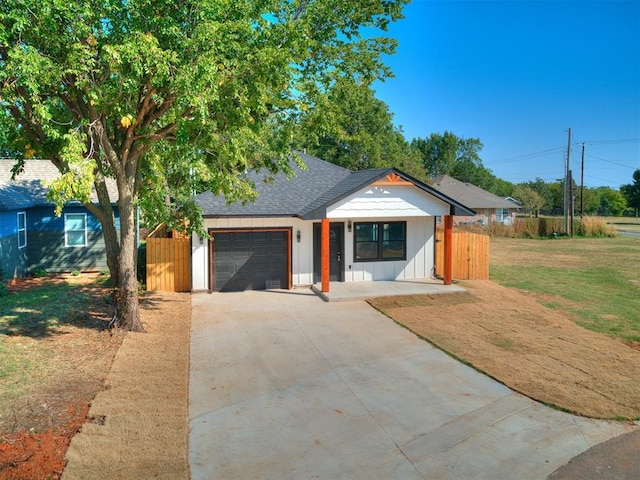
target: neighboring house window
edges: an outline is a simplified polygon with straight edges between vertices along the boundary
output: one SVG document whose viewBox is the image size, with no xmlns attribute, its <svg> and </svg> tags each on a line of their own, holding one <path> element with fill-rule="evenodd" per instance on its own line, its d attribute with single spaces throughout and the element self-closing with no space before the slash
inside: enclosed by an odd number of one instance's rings
<svg viewBox="0 0 640 480">
<path fill-rule="evenodd" d="M 355 223 L 354 248 L 356 262 L 371 261 L 404 260 L 406 257 L 406 222 L 365 222 L 361 223 Z"/>
<path fill-rule="evenodd" d="M 17 225 L 18 247 L 20 249 L 25 248 L 27 244 L 27 237 L 26 216 L 26 212 L 17 212 Z"/>
<path fill-rule="evenodd" d="M 505 218 L 509 217 L 509 210 L 507 209 L 496 209 L 496 220 L 499 222 L 503 222 Z"/>
<path fill-rule="evenodd" d="M 82 213 L 77 214 L 65 214 L 65 247 L 83 247 L 87 246 L 87 229 L 86 214 Z"/>
</svg>

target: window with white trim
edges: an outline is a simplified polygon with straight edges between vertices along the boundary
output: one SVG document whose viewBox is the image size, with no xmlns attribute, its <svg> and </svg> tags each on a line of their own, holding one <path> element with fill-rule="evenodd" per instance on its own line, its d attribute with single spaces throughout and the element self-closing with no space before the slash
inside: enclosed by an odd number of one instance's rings
<svg viewBox="0 0 640 480">
<path fill-rule="evenodd" d="M 87 247 L 87 221 L 86 214 L 82 213 L 67 213 L 64 218 L 65 228 L 65 247 Z"/>
<path fill-rule="evenodd" d="M 18 248 L 21 249 L 27 247 L 27 235 L 26 216 L 26 212 L 17 212 L 17 228 Z"/>
<path fill-rule="evenodd" d="M 354 225 L 355 230 L 354 241 L 354 262 L 378 261 L 406 260 L 406 222 L 361 222 Z"/>
</svg>

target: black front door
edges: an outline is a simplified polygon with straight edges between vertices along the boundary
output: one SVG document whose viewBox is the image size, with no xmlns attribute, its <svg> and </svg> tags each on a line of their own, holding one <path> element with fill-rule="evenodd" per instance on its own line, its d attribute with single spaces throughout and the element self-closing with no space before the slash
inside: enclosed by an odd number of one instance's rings
<svg viewBox="0 0 640 480">
<path fill-rule="evenodd" d="M 330 259 L 329 263 L 330 277 L 330 281 L 343 281 L 344 225 L 343 223 L 330 223 Z M 314 224 L 314 283 L 321 282 L 321 224 Z"/>
</svg>

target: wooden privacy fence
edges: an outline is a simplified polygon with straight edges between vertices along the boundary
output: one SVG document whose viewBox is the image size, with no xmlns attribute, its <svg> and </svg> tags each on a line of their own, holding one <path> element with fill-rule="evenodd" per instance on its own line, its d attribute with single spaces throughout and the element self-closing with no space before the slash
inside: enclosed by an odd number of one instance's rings
<svg viewBox="0 0 640 480">
<path fill-rule="evenodd" d="M 146 285 L 148 291 L 159 290 L 164 291 L 187 292 L 191 291 L 191 238 L 155 238 L 149 237 L 146 241 Z"/>
<path fill-rule="evenodd" d="M 460 280 L 487 280 L 489 277 L 489 236 L 481 234 L 463 231 L 454 231 L 452 234 L 453 243 L 452 254 L 452 278 Z M 436 234 L 436 273 L 440 276 L 444 276 L 444 233 L 443 229 L 437 229 Z"/>
</svg>

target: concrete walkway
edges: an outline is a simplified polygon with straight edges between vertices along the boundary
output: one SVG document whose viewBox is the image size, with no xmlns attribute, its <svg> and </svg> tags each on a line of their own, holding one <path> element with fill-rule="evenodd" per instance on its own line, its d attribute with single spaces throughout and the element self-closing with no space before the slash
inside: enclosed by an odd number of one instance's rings
<svg viewBox="0 0 640 480">
<path fill-rule="evenodd" d="M 193 295 L 191 349 L 189 459 L 192 479 L 323 479 L 542 479 L 589 447 L 627 431 L 631 428 L 615 423 L 585 419 L 553 410 L 518 394 L 442 353 L 362 302 L 326 303 L 308 291 L 272 291 Z"/>
<path fill-rule="evenodd" d="M 330 283 L 330 292 L 321 292 L 321 284 L 312 285 L 312 291 L 326 301 L 345 301 L 364 300 L 370 298 L 403 295 L 410 295 L 433 294 L 463 292 L 466 290 L 458 285 L 444 285 L 442 281 L 430 279 L 415 279 L 411 280 L 387 281 L 363 282 L 334 282 Z"/>
</svg>

